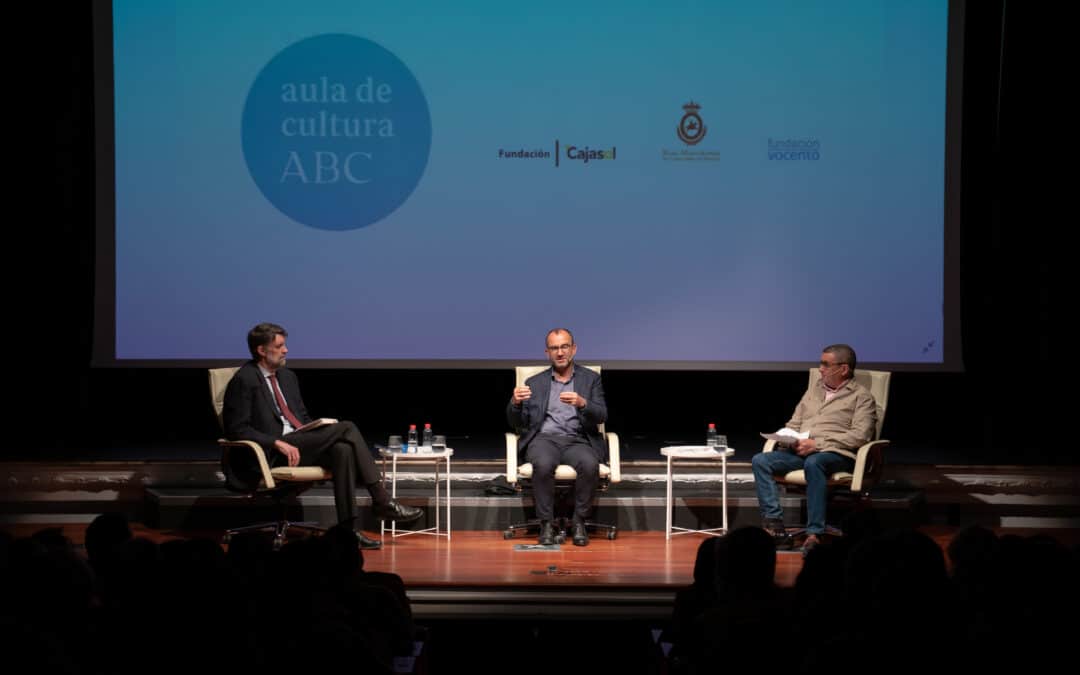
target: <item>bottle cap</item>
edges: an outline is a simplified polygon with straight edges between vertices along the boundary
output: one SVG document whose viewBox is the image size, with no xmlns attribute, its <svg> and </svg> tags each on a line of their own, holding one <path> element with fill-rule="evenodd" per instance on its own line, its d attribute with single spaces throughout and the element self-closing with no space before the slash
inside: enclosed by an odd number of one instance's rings
<svg viewBox="0 0 1080 675">
<path fill-rule="evenodd" d="M 709 423 L 708 426 L 709 429 L 715 429 L 715 423 Z"/>
<path fill-rule="evenodd" d="M 425 423 L 425 429 L 429 429 L 431 428 L 431 424 L 429 423 Z"/>
<path fill-rule="evenodd" d="M 410 424 L 409 429 L 411 430 L 415 430 L 416 428 L 416 424 Z"/>
</svg>

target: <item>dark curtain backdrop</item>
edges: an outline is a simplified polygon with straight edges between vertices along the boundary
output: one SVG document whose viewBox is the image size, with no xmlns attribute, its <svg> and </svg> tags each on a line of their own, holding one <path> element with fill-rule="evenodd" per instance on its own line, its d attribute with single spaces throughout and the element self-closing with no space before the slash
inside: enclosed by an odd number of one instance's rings
<svg viewBox="0 0 1080 675">
<path fill-rule="evenodd" d="M 1046 56 L 1043 26 L 1053 21 L 1046 8 L 997 2 L 972 2 L 967 9 L 964 90 L 961 267 L 964 374 L 894 374 L 885 436 L 936 464 L 976 457 L 994 463 L 1072 462 L 1073 449 L 1049 437 L 1047 430 L 1061 425 L 1066 393 L 1053 385 L 1053 371 L 1065 355 L 1051 348 L 1053 329 L 1069 311 L 1056 304 L 1050 253 L 1060 249 L 1058 220 L 1042 187 L 1044 118 L 1055 97 L 1045 87 L 1056 62 Z M 21 57 L 11 56 L 8 104 L 12 145 L 19 149 L 8 161 L 8 307 L 4 354 L 15 375 L 5 383 L 9 424 L 18 431 L 4 450 L 9 457 L 103 458 L 110 447 L 161 444 L 212 450 L 217 428 L 209 406 L 205 370 L 89 368 L 94 308 L 94 123 L 91 13 L 87 2 L 69 6 L 25 10 L 33 15 L 12 23 L 11 30 L 21 33 Z M 651 436 L 697 442 L 711 420 L 736 441 L 782 425 L 805 385 L 804 372 L 605 372 L 612 426 L 628 441 Z M 512 385 L 512 373 L 499 371 L 305 370 L 300 374 L 309 407 L 315 415 L 352 418 L 368 433 L 400 432 L 409 423 L 431 421 L 443 434 L 496 437 L 504 430 L 503 409 Z M 589 344 L 581 344 L 580 358 L 588 360 Z"/>
</svg>

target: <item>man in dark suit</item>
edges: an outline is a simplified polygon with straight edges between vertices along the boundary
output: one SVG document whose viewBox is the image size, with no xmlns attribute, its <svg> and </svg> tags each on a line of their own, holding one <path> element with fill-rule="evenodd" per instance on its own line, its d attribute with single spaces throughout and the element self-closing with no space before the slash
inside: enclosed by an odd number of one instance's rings
<svg viewBox="0 0 1080 675">
<path fill-rule="evenodd" d="M 422 509 L 401 504 L 391 498 L 381 483 L 378 468 L 361 434 L 352 422 L 339 422 L 297 432 L 298 428 L 312 420 L 302 400 L 296 375 L 285 366 L 287 350 L 285 329 L 275 324 L 262 323 L 251 329 L 247 338 L 252 360 L 242 366 L 227 385 L 223 402 L 223 420 L 226 436 L 232 440 L 251 440 L 262 446 L 271 465 L 306 466 L 321 466 L 332 473 L 338 523 L 349 523 L 356 518 L 355 487 L 358 480 L 370 491 L 376 517 L 402 523 L 414 521 L 422 515 Z M 361 548 L 378 549 L 382 543 L 357 532 Z"/>
<path fill-rule="evenodd" d="M 605 454 L 604 440 L 598 426 L 606 421 L 607 409 L 599 374 L 573 363 L 577 348 L 570 330 L 559 328 L 550 331 L 546 338 L 546 351 L 552 367 L 528 379 L 524 386 L 516 387 L 507 408 L 508 423 L 520 434 L 518 450 L 533 467 L 532 481 L 537 518 L 541 521 L 539 544 L 554 544 L 554 509 L 555 471 L 559 464 L 571 465 L 576 471 L 572 540 L 575 545 L 584 546 L 589 543 L 585 524 L 599 480 L 599 465 Z"/>
</svg>

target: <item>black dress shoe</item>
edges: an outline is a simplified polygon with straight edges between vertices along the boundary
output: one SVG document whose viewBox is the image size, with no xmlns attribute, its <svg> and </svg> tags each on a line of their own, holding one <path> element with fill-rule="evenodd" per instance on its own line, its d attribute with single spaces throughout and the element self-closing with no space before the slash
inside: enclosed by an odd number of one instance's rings
<svg viewBox="0 0 1080 675">
<path fill-rule="evenodd" d="M 371 550 L 376 549 L 380 549 L 382 545 L 381 541 L 369 538 L 361 532 L 359 531 L 355 533 L 358 539 L 360 549 Z"/>
<path fill-rule="evenodd" d="M 574 522 L 572 528 L 572 541 L 575 546 L 584 546 L 588 545 L 589 539 L 586 526 L 583 522 Z"/>
<path fill-rule="evenodd" d="M 423 514 L 423 510 L 419 508 L 402 504 L 396 500 L 391 500 L 387 503 L 382 505 L 375 505 L 374 510 L 375 515 L 382 520 L 391 520 L 401 523 L 406 523 L 414 521 L 420 518 Z"/>
<path fill-rule="evenodd" d="M 548 520 L 541 521 L 538 542 L 541 545 L 554 545 L 554 528 L 552 522 Z"/>
</svg>

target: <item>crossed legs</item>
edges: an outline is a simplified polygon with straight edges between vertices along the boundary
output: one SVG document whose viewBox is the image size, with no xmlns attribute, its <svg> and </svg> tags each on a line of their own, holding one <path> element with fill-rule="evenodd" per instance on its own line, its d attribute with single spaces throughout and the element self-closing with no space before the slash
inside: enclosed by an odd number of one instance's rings
<svg viewBox="0 0 1080 675">
<path fill-rule="evenodd" d="M 299 433 L 289 434 L 283 439 L 299 448 L 301 458 L 299 463 L 303 466 L 319 466 L 331 472 L 338 523 L 354 519 L 356 515 L 355 496 L 355 487 L 358 481 L 366 487 L 375 506 L 385 506 L 391 500 L 381 482 L 379 470 L 364 439 L 353 422 L 345 421 Z"/>
</svg>

